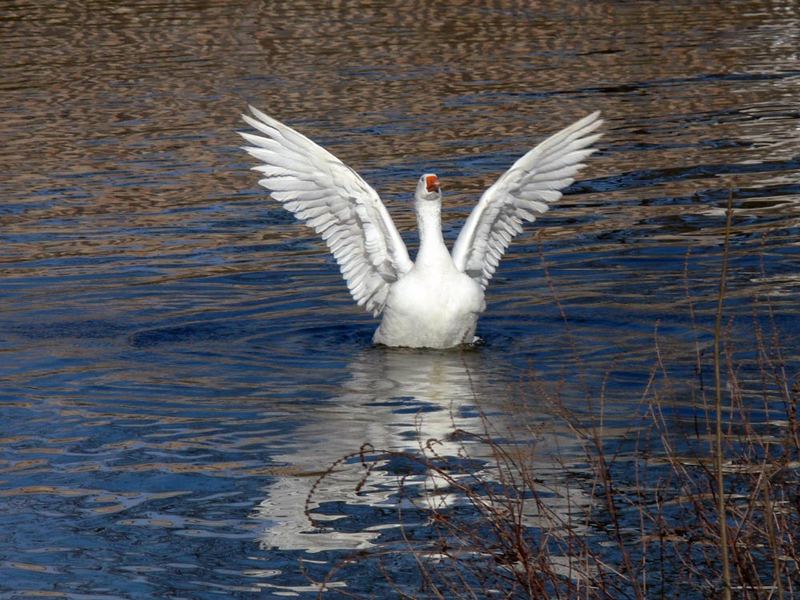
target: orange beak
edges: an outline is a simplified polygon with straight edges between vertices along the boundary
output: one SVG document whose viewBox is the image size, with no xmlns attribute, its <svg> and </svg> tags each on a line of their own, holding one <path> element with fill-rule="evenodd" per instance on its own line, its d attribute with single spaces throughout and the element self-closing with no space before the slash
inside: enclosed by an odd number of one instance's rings
<svg viewBox="0 0 800 600">
<path fill-rule="evenodd" d="M 438 192 L 440 189 L 440 185 L 438 177 L 435 175 L 428 175 L 426 178 L 426 190 L 429 192 Z"/>
</svg>

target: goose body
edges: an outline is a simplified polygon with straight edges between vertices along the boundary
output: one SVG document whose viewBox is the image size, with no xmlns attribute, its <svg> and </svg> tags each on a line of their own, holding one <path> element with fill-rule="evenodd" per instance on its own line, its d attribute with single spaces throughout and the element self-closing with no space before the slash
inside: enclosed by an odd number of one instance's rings
<svg viewBox="0 0 800 600">
<path fill-rule="evenodd" d="M 476 281 L 457 268 L 444 242 L 441 231 L 441 205 L 440 196 L 427 200 L 417 193 L 416 208 L 420 238 L 420 247 L 412 268 L 390 287 L 382 315 L 382 321 L 373 338 L 373 342 L 391 346 L 446 348 L 473 342 L 478 317 L 485 307 L 483 289 Z M 423 176 L 420 185 L 428 177 L 436 176 Z"/>
<path fill-rule="evenodd" d="M 354 299 L 382 320 L 372 341 L 389 346 L 447 348 L 474 342 L 478 317 L 485 308 L 484 291 L 512 237 L 522 230 L 522 222 L 534 220 L 562 196 L 560 190 L 573 183 L 575 175 L 584 165 L 580 162 L 594 151 L 590 147 L 601 135 L 593 133 L 602 123 L 597 111 L 553 135 L 524 155 L 483 194 L 449 252 L 441 231 L 441 189 L 436 174 L 424 174 L 418 182 L 414 199 L 421 244 L 412 263 L 406 248 L 378 195 L 358 174 L 321 147 L 293 129 L 251 107 L 252 115 L 243 115 L 244 120 L 263 135 L 240 133 L 251 145 L 243 148 L 263 163 L 253 168 L 265 175 L 259 182 L 271 192 L 272 197 L 321 235 L 335 257 Z"/>
</svg>

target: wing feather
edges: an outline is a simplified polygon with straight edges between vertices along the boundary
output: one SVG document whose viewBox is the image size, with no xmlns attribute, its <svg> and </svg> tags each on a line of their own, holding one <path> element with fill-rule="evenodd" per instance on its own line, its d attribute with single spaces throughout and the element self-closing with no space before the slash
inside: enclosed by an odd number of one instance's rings
<svg viewBox="0 0 800 600">
<path fill-rule="evenodd" d="M 376 192 L 357 173 L 334 156 L 298 132 L 250 106 L 251 115 L 242 115 L 245 122 L 263 135 L 239 132 L 250 145 L 243 149 L 263 163 L 252 168 L 264 175 L 258 183 L 270 191 L 272 198 L 321 235 L 334 256 L 356 302 L 377 316 L 383 309 L 388 293 L 389 286 L 412 267 L 407 250 L 394 224 Z"/>
<path fill-rule="evenodd" d="M 572 184 L 576 175 L 585 165 L 581 162 L 596 150 L 591 147 L 603 134 L 592 134 L 603 122 L 596 111 L 546 139 L 519 159 L 484 193 L 463 227 L 453 247 L 452 256 L 457 267 L 475 279 L 485 289 L 510 241 L 521 231 L 523 222 L 532 222 L 562 196 L 561 190 Z"/>
</svg>

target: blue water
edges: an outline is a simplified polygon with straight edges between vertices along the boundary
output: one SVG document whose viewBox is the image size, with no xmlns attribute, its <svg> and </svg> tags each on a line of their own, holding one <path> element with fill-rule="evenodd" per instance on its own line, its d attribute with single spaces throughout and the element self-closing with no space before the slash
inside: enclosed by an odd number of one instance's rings
<svg viewBox="0 0 800 600">
<path fill-rule="evenodd" d="M 402 551 L 397 505 L 398 479 L 413 466 L 388 461 L 358 494 L 358 462 L 326 479 L 306 505 L 314 480 L 334 462 L 367 442 L 378 448 L 417 451 L 421 440 L 444 439 L 441 453 L 459 463 L 466 447 L 480 466 L 486 451 L 477 443 L 446 441 L 453 430 L 481 431 L 487 414 L 500 432 L 537 430 L 567 457 L 580 454 L 530 381 L 562 386 L 565 403 L 585 411 L 584 394 L 605 392 L 610 443 L 625 443 L 659 347 L 670 357 L 677 378 L 691 378 L 695 351 L 709 346 L 719 280 L 725 205 L 732 192 L 734 209 L 726 323 L 744 338 L 755 322 L 779 328 L 790 366 L 800 360 L 800 142 L 799 10 L 794 2 L 705 4 L 618 3 L 513 5 L 359 3 L 330 9 L 316 3 L 154 2 L 133 8 L 24 2 L 1 7 L 0 215 L 0 598 L 237 598 L 316 595 L 316 584 L 351 552 L 387 548 L 392 569 L 415 590 L 415 566 Z M 559 205 L 515 241 L 492 282 L 478 332 L 485 344 L 468 352 L 411 352 L 371 347 L 375 321 L 354 306 L 324 245 L 260 191 L 234 130 L 248 101 L 296 127 L 354 166 L 380 193 L 413 253 L 416 241 L 409 199 L 420 172 L 437 171 L 445 188 L 445 235 L 452 240 L 481 191 L 534 143 L 590 111 L 602 110 L 607 123 L 599 151 Z M 332 574 L 331 587 L 367 597 L 391 594 L 370 555 Z M 430 475 L 415 472 L 408 484 L 419 493 L 430 485 Z M 428 536 L 424 519 L 408 518 L 407 527 Z M 541 462 L 542 477 L 559 471 L 557 464 Z"/>
</svg>

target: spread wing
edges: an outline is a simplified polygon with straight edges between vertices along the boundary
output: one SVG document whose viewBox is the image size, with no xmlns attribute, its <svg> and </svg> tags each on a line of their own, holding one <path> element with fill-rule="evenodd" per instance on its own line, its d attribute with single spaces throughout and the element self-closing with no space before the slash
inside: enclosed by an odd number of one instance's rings
<svg viewBox="0 0 800 600">
<path fill-rule="evenodd" d="M 240 133 L 252 146 L 242 148 L 264 163 L 253 168 L 265 175 L 258 183 L 268 189 L 274 199 L 322 236 L 336 260 L 354 299 L 376 316 L 383 310 L 390 284 L 412 267 L 407 250 L 392 220 L 376 192 L 354 171 L 330 153 L 293 129 L 249 106 L 252 116 L 242 115 L 244 120 L 264 136 Z"/>
<path fill-rule="evenodd" d="M 594 152 L 590 147 L 602 134 L 592 134 L 602 123 L 599 112 L 595 112 L 550 137 L 524 155 L 485 192 L 465 223 L 453 247 L 452 256 L 456 266 L 477 281 L 485 289 L 511 239 L 522 230 L 522 222 L 532 222 L 562 196 L 561 190 L 572 183 L 577 172 L 585 166 L 580 162 Z"/>
</svg>

